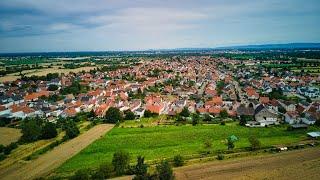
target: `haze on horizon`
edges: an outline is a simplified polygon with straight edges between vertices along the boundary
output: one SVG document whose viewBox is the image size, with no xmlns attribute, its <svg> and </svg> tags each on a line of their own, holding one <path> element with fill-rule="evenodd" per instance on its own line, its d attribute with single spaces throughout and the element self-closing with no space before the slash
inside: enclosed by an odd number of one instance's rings
<svg viewBox="0 0 320 180">
<path fill-rule="evenodd" d="M 178 48 L 191 48 L 226 46 L 244 44 L 288 43 L 295 42 L 320 42 L 319 28 L 320 6 L 320 0 L 261 0 L 257 1 L 251 0 L 157 0 L 140 0 L 134 1 L 128 0 L 24 0 L 0 0 L 0 52 L 27 52 L 72 51 L 129 50 L 134 50 Z"/>
</svg>

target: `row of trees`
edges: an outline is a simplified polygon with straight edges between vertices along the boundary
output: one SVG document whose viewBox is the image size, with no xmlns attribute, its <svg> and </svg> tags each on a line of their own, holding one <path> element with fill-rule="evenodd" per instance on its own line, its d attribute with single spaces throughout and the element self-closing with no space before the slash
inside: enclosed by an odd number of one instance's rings
<svg viewBox="0 0 320 180">
<path fill-rule="evenodd" d="M 148 173 L 148 166 L 145 162 L 144 157 L 140 156 L 137 157 L 137 161 L 136 165 L 130 166 L 130 153 L 121 150 L 114 153 L 111 163 L 104 163 L 100 165 L 98 169 L 94 170 L 90 169 L 83 169 L 79 170 L 70 178 L 71 180 L 92 179 L 106 179 L 117 176 L 126 175 L 134 175 L 134 180 L 173 180 L 174 176 L 172 168 L 168 161 L 163 160 L 158 165 L 157 163 L 155 173 L 152 174 Z M 181 161 L 178 158 L 177 161 Z"/>
</svg>

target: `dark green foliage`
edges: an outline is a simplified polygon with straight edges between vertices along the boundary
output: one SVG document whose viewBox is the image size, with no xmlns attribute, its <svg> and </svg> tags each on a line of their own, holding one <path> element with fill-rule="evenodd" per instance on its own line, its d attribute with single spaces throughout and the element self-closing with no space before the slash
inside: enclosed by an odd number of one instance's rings
<svg viewBox="0 0 320 180">
<path fill-rule="evenodd" d="M 196 114 L 192 114 L 192 125 L 194 126 L 198 124 L 199 124 L 200 120 L 200 118 L 199 114 L 195 113 Z"/>
<path fill-rule="evenodd" d="M 123 118 L 122 114 L 119 109 L 114 107 L 110 107 L 107 111 L 105 117 L 104 122 L 109 123 L 115 123 L 119 122 L 123 120 Z"/>
<path fill-rule="evenodd" d="M 219 114 L 221 118 L 227 118 L 228 116 L 228 112 L 224 109 L 219 113 L 221 114 Z"/>
<path fill-rule="evenodd" d="M 190 115 L 190 113 L 187 107 L 184 107 L 180 113 L 180 116 L 187 117 L 191 116 Z"/>
<path fill-rule="evenodd" d="M 3 153 L 6 155 L 10 154 L 12 150 L 16 149 L 18 146 L 19 145 L 15 142 L 14 142 L 12 143 L 11 143 L 3 149 Z"/>
<path fill-rule="evenodd" d="M 92 174 L 92 179 L 101 179 L 101 180 L 110 178 L 113 175 L 114 169 L 112 165 L 113 164 L 108 163 L 104 163 L 100 165 L 97 171 Z"/>
<path fill-rule="evenodd" d="M 117 175 L 123 175 L 128 167 L 129 165 L 130 160 L 130 156 L 128 152 L 120 150 L 121 151 L 119 151 L 115 153 L 114 153 L 112 161 L 112 164 L 114 168 Z"/>
<path fill-rule="evenodd" d="M 286 111 L 284 107 L 280 106 L 278 107 L 278 111 L 284 114 L 286 113 Z"/>
<path fill-rule="evenodd" d="M 159 180 L 173 180 L 174 178 L 174 176 L 172 168 L 169 163 L 168 161 L 163 160 L 161 163 L 156 166 L 156 174 Z"/>
<path fill-rule="evenodd" d="M 244 126 L 247 122 L 248 121 L 252 121 L 253 120 L 253 116 L 246 115 L 242 115 L 241 114 L 240 119 L 239 125 Z"/>
<path fill-rule="evenodd" d="M 51 84 L 50 86 L 49 84 L 48 91 L 54 91 L 58 90 L 59 87 L 57 85 Z"/>
<path fill-rule="evenodd" d="M 64 126 L 66 133 L 65 138 L 67 139 L 71 139 L 78 136 L 80 133 L 79 129 L 76 124 L 75 122 L 69 120 L 65 125 L 65 128 Z"/>
<path fill-rule="evenodd" d="M 89 87 L 88 86 L 84 86 L 80 85 L 81 84 L 77 81 L 74 81 L 71 86 L 66 87 L 60 90 L 60 93 L 63 95 L 70 94 L 77 95 L 81 93 L 86 93 L 89 89 Z"/>
<path fill-rule="evenodd" d="M 57 132 L 55 125 L 56 124 L 54 124 L 50 122 L 46 122 L 41 131 L 41 138 L 44 139 L 50 139 L 56 137 L 58 133 Z"/>
<path fill-rule="evenodd" d="M 41 126 L 37 123 L 35 119 L 31 119 L 29 120 L 25 120 L 22 124 L 22 131 L 21 129 L 22 134 L 21 141 L 24 142 L 32 142 L 38 140 L 41 135 Z"/>
<path fill-rule="evenodd" d="M 137 158 L 137 163 L 135 167 L 135 175 L 138 176 L 146 176 L 147 174 L 147 168 L 148 168 L 147 164 L 144 163 L 144 157 L 140 156 L 139 156 Z"/>
<path fill-rule="evenodd" d="M 72 176 L 68 179 L 72 180 L 89 180 L 90 178 L 90 170 L 88 169 L 81 169 L 77 171 L 76 172 L 73 176 Z"/>
<path fill-rule="evenodd" d="M 4 145 L 0 144 L 0 153 L 2 153 L 4 151 L 5 147 Z"/>
<path fill-rule="evenodd" d="M 131 110 L 127 110 L 124 112 L 125 116 L 124 119 L 127 120 L 134 120 L 135 119 L 135 115 Z"/>
<path fill-rule="evenodd" d="M 144 115 L 144 117 L 148 118 L 154 116 L 154 115 L 151 111 L 147 110 L 145 110 Z"/>
<path fill-rule="evenodd" d="M 174 155 L 173 163 L 175 167 L 183 166 L 184 162 L 184 160 L 182 156 L 180 155 L 176 155 L 175 157 Z"/>
<path fill-rule="evenodd" d="M 6 158 L 5 154 L 1 153 L 0 154 L 0 162 Z"/>
<path fill-rule="evenodd" d="M 255 136 L 250 136 L 248 139 L 251 145 L 251 149 L 253 150 L 257 150 L 260 149 L 261 145 L 261 143 L 257 137 Z"/>
</svg>

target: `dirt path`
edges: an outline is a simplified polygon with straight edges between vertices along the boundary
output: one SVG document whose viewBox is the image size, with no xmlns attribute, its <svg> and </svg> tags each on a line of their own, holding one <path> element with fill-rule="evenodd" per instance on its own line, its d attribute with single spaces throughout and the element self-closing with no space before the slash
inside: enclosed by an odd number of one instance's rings
<svg viewBox="0 0 320 180">
<path fill-rule="evenodd" d="M 244 158 L 235 160 L 225 161 L 218 161 L 202 164 L 188 166 L 175 169 L 176 179 L 224 179 L 288 179 L 292 180 L 297 179 L 319 179 L 320 175 L 320 148 L 308 148 L 308 149 L 286 152 L 281 153 L 274 155 L 270 155 Z"/>
<path fill-rule="evenodd" d="M 33 179 L 33 178 L 46 175 L 56 168 L 58 167 L 68 159 L 75 155 L 94 141 L 102 136 L 107 132 L 113 128 L 113 125 L 103 124 L 94 127 L 83 134 L 57 147 L 45 154 L 34 160 L 28 162 L 24 164 L 22 163 L 16 164 L 9 168 L 0 170 L 0 179 L 16 180 L 29 179 Z"/>
</svg>

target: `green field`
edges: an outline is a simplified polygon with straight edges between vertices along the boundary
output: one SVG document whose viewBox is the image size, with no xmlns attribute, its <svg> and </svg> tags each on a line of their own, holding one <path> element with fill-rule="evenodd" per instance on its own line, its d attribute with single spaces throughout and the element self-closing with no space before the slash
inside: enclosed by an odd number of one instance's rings
<svg viewBox="0 0 320 180">
<path fill-rule="evenodd" d="M 223 141 L 230 135 L 235 135 L 240 139 L 235 144 L 235 149 L 249 147 L 249 143 L 247 138 L 251 135 L 256 135 L 260 140 L 263 147 L 268 147 L 273 145 L 277 145 L 295 143 L 307 138 L 305 133 L 316 129 L 311 128 L 307 130 L 287 131 L 285 126 L 278 127 L 260 128 L 248 128 L 240 126 L 234 123 L 231 123 L 224 126 L 220 125 L 179 126 L 162 126 L 139 128 L 121 128 L 121 126 L 112 130 L 102 138 L 93 143 L 77 155 L 70 159 L 59 168 L 58 167 L 57 173 L 66 173 L 84 168 L 96 168 L 100 163 L 107 162 L 111 162 L 112 156 L 114 152 L 121 149 L 130 152 L 132 161 L 133 163 L 138 155 L 143 155 L 148 162 L 165 158 L 171 158 L 175 155 L 180 154 L 184 156 L 197 156 L 204 151 L 204 142 L 209 138 L 212 142 L 212 151 L 226 150 L 226 146 Z"/>
</svg>

